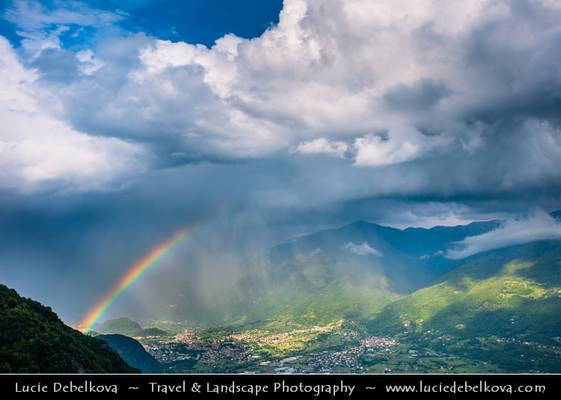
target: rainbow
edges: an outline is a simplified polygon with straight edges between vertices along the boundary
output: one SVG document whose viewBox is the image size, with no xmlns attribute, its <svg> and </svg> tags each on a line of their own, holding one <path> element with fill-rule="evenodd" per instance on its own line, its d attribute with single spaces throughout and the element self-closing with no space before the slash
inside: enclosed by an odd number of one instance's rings
<svg viewBox="0 0 561 400">
<path fill-rule="evenodd" d="M 187 236 L 190 231 L 188 228 L 184 228 L 173 235 L 168 239 L 151 250 L 141 259 L 130 268 L 126 274 L 122 276 L 115 286 L 109 291 L 85 317 L 78 327 L 79 331 L 86 332 L 91 330 L 108 311 L 118 298 L 129 288 L 149 269 L 153 266 L 166 254 L 170 251 L 182 240 Z"/>
</svg>

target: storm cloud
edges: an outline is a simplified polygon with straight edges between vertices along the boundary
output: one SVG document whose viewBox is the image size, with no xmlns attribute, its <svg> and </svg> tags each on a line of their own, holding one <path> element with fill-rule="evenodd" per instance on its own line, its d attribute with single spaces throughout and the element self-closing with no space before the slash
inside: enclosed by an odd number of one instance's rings
<svg viewBox="0 0 561 400">
<path fill-rule="evenodd" d="M 95 138 L 106 137 L 140 146 L 146 153 L 142 161 L 150 169 L 195 162 L 244 162 L 267 157 L 292 157 L 322 154 L 348 160 L 341 168 L 376 168 L 417 162 L 414 167 L 423 171 L 413 178 L 404 165 L 402 175 L 428 190 L 448 194 L 551 185 L 561 177 L 553 166 L 560 161 L 561 145 L 558 116 L 560 77 L 558 70 L 560 7 L 556 2 L 536 0 L 512 1 L 456 1 L 437 6 L 432 1 L 322 1 L 286 0 L 278 22 L 255 39 L 243 39 L 231 34 L 218 39 L 212 48 L 194 44 L 161 40 L 139 33 L 120 32 L 78 52 L 63 48 L 60 36 L 72 26 L 88 26 L 100 29 L 118 25 L 127 15 L 98 10 L 76 3 L 69 9 L 48 9 L 33 1 L 14 1 L 4 16 L 19 27 L 24 37 L 20 63 L 30 65 L 38 75 L 32 82 L 42 90 L 34 95 L 45 99 L 45 112 L 52 112 L 73 129 Z M 380 191 L 393 194 L 397 191 L 373 172 L 371 180 L 376 180 Z M 435 182 L 444 168 L 451 182 Z M 15 51 L 5 44 L 1 51 L 9 57 Z M 417 191 L 405 181 L 402 192 Z M 491 156 L 495 169 L 486 165 Z M 484 179 L 469 178 L 484 175 Z"/>
</svg>

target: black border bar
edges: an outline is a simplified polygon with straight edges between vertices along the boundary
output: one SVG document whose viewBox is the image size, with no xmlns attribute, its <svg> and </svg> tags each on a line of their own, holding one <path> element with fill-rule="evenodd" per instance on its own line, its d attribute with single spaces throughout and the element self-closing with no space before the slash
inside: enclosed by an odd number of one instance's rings
<svg viewBox="0 0 561 400">
<path fill-rule="evenodd" d="M 135 398 L 146 396 L 150 398 L 226 399 L 278 399 L 293 396 L 310 399 L 415 398 L 428 396 L 432 399 L 471 398 L 478 397 L 507 399 L 516 398 L 539 399 L 561 392 L 561 374 L 449 374 L 444 375 L 426 374 L 413 375 L 409 374 L 344 375 L 334 374 L 327 375 L 205 374 L 1 374 L 0 379 L 0 393 L 3 398 L 15 399 L 32 398 L 96 398 L 100 399 L 115 398 Z"/>
</svg>

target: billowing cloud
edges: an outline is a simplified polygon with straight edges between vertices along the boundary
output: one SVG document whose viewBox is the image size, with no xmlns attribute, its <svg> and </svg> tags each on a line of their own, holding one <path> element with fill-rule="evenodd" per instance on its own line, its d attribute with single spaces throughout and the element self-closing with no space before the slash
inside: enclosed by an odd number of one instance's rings
<svg viewBox="0 0 561 400">
<path fill-rule="evenodd" d="M 349 166 L 381 167 L 422 159 L 448 167 L 442 158 L 453 152 L 459 164 L 448 169 L 459 185 L 471 190 L 474 182 L 465 182 L 464 174 L 478 173 L 479 155 L 504 154 L 504 164 L 511 164 L 508 155 L 520 150 L 521 165 L 535 156 L 525 153 L 525 142 L 538 135 L 532 131 L 541 124 L 549 126 L 553 141 L 557 141 L 555 114 L 547 111 L 556 101 L 550 88 L 560 84 L 551 60 L 558 42 L 551 28 L 561 19 L 560 9 L 548 2 L 450 2 L 444 7 L 421 1 L 390 2 L 336 1 L 308 2 L 301 0 L 287 0 L 277 25 L 258 38 L 248 40 L 227 34 L 210 49 L 196 44 L 164 41 L 137 35 L 107 41 L 81 60 L 103 60 L 104 66 L 86 76 L 79 74 L 63 88 L 52 89 L 61 100 L 65 117 L 78 129 L 93 135 L 123 138 L 148 145 L 164 165 L 205 160 L 234 160 L 272 156 L 291 149 L 300 154 L 322 154 L 349 159 Z M 55 81 L 60 71 L 79 70 L 67 55 L 45 51 L 37 57 L 36 66 L 45 79 Z M 547 167 L 539 163 L 532 179 L 542 179 L 548 176 Z M 527 181 L 524 171 L 510 171 L 513 181 Z M 89 13 L 99 24 L 117 18 Z M 37 20 L 55 22 L 55 11 Z M 529 17 L 524 7 L 535 11 Z M 502 171 L 494 179 L 503 180 Z M 426 174 L 434 172 L 426 165 Z M 518 135 L 515 140 L 502 139 Z"/>
<path fill-rule="evenodd" d="M 119 178 L 140 172 L 142 168 L 138 161 L 143 153 L 139 145 L 128 143 L 116 138 L 96 138 L 74 129 L 54 114 L 56 104 L 46 105 L 51 101 L 57 102 L 35 84 L 37 77 L 35 71 L 28 69 L 21 65 L 9 43 L 0 36 L 0 118 L 2 125 L 0 132 L 0 189 L 5 190 L 11 189 L 28 191 L 40 188 L 63 190 L 87 190 L 108 188 Z"/>
<path fill-rule="evenodd" d="M 354 160 L 353 165 L 365 167 L 383 166 L 402 163 L 429 155 L 432 150 L 441 149 L 450 143 L 448 137 L 424 135 L 412 127 L 405 126 L 392 129 L 384 134 L 375 134 L 371 133 L 355 138 L 353 143 L 341 141 L 330 141 L 324 137 L 301 143 L 291 152 L 303 154 L 322 154 L 340 158 Z"/>
<path fill-rule="evenodd" d="M 356 152 L 355 159 L 355 165 L 362 166 L 381 166 L 395 164 L 412 160 L 426 155 L 432 150 L 447 144 L 447 139 L 439 136 L 433 137 L 423 134 L 411 127 L 403 127 L 391 130 L 385 135 L 375 135 L 371 134 L 356 139 L 354 145 Z"/>
<path fill-rule="evenodd" d="M 514 220 L 508 220 L 503 223 L 501 227 L 487 233 L 481 235 L 468 237 L 460 242 L 456 243 L 456 248 L 447 252 L 445 256 L 455 259 L 461 259 L 477 253 L 498 248 L 542 240 L 561 239 L 561 222 L 549 215 L 541 211 L 536 211 L 528 217 Z"/>
<path fill-rule="evenodd" d="M 77 1 L 68 6 L 54 1 L 49 8 L 31 0 L 14 2 L 4 17 L 16 24 L 24 40 L 17 53 L 21 67 L 33 75 L 33 96 L 40 110 L 92 143 L 112 143 L 134 151 L 142 170 L 205 162 L 220 164 L 243 162 L 259 170 L 264 160 L 274 160 L 275 168 L 254 172 L 268 175 L 261 186 L 250 188 L 255 202 L 298 207 L 329 205 L 332 209 L 356 200 L 396 197 L 448 201 L 489 196 L 515 196 L 520 192 L 555 195 L 561 192 L 561 134 L 558 115 L 560 80 L 558 70 L 560 6 L 545 0 L 504 1 L 452 1 L 437 5 L 429 1 L 286 0 L 278 24 L 251 40 L 230 34 L 218 39 L 212 48 L 192 43 L 166 41 L 143 34 L 110 29 L 128 17 L 122 13 L 97 10 Z M 106 176 L 126 178 L 137 171 L 128 154 L 105 152 Z M 61 38 L 86 26 L 109 33 L 76 46 L 66 46 Z M 21 171 L 10 161 L 7 176 L 17 176 Z M 27 41 L 32 33 L 36 39 L 33 52 Z"/>
<path fill-rule="evenodd" d="M 418 190 L 446 196 L 531 188 L 552 188 L 552 182 L 561 180 L 561 172 L 551 166 L 561 161 L 558 108 L 561 79 L 558 73 L 560 6 L 547 0 L 453 1 L 438 5 L 431 1 L 398 1 L 286 0 L 278 24 L 252 40 L 230 34 L 218 39 L 212 48 L 190 43 L 161 40 L 139 33 L 121 32 L 104 38 L 88 48 L 66 49 L 59 39 L 70 28 L 89 24 L 95 29 L 106 29 L 127 17 L 121 13 L 96 10 L 77 1 L 68 7 L 46 8 L 32 1 L 16 1 L 5 16 L 20 27 L 24 40 L 21 56 L 37 70 L 39 86 L 60 104 L 60 116 L 75 130 L 94 137 L 107 137 L 141 144 L 149 152 L 151 168 L 204 161 L 225 162 L 320 154 L 346 160 L 339 168 L 371 170 L 370 175 L 360 181 L 361 196 L 420 194 Z"/>
</svg>

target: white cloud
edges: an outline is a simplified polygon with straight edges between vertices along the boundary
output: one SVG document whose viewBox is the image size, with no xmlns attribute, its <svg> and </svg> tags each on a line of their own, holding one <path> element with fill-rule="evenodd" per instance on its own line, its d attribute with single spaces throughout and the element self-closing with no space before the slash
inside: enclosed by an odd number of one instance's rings
<svg viewBox="0 0 561 400">
<path fill-rule="evenodd" d="M 32 191 L 41 188 L 46 184 L 62 190 L 76 190 L 99 189 L 111 184 L 114 178 L 140 171 L 141 167 L 137 159 L 141 152 L 140 147 L 114 138 L 96 138 L 75 130 L 46 110 L 46 103 L 53 101 L 50 96 L 35 85 L 37 77 L 35 72 L 22 66 L 13 50 L 5 38 L 0 37 L 0 119 L 2 123 L 0 130 L 0 168 L 3 172 L 0 178 L 0 188 Z"/>
<path fill-rule="evenodd" d="M 144 130 L 176 138 L 176 145 L 183 143 L 185 151 L 198 153 L 202 157 L 244 158 L 265 156 L 286 148 L 297 148 L 299 153 L 322 152 L 341 158 L 352 142 L 357 152 L 356 164 L 373 166 L 390 164 L 417 157 L 430 146 L 421 133 L 414 139 L 410 134 L 401 145 L 399 132 L 402 116 L 386 109 L 382 100 L 385 92 L 396 85 L 415 84 L 419 79 L 439 73 L 438 60 L 425 61 L 425 50 L 417 48 L 418 33 L 412 30 L 439 17 L 438 11 L 429 4 L 381 2 L 378 11 L 357 13 L 361 7 L 373 8 L 362 2 L 346 2 L 334 1 L 312 2 L 289 0 L 284 5 L 278 26 L 271 28 L 258 38 L 247 40 L 230 35 L 221 38 L 212 49 L 186 43 L 154 40 L 146 44 L 131 63 L 133 69 L 126 72 L 124 84 L 116 89 L 113 80 L 108 80 L 105 88 L 102 78 L 95 91 L 105 90 L 111 101 L 106 104 L 96 104 L 96 111 L 101 105 L 103 112 L 91 112 L 86 105 L 75 119 L 86 120 L 104 134 L 131 137 L 131 131 L 137 130 L 136 139 L 144 139 Z M 77 98 L 92 99 L 91 86 L 77 83 L 70 88 L 67 102 L 74 103 Z M 122 128 L 125 118 L 129 124 L 133 108 L 140 126 L 131 126 L 125 134 Z M 365 136 L 365 132 L 390 131 L 388 142 L 378 142 L 379 136 Z M 349 140 L 331 140 L 332 133 Z M 454 70 L 447 59 L 445 65 L 448 73 Z M 361 28 L 354 26 L 356 17 Z M 455 7 L 462 10 L 466 7 L 459 4 Z M 407 58 L 407 63 L 395 62 Z"/>
<path fill-rule="evenodd" d="M 126 15 L 121 12 L 111 12 L 100 10 L 90 7 L 87 3 L 79 1 L 73 1 L 62 3 L 54 2 L 56 7 L 50 8 L 34 0 L 13 0 L 6 9 L 4 15 L 5 19 L 15 24 L 19 29 L 18 34 L 24 38 L 21 43 L 23 49 L 33 58 L 37 58 L 44 49 L 59 49 L 61 44 L 59 39 L 60 35 L 68 31 L 70 26 L 74 26 L 94 28 L 101 28 L 109 26 L 123 19 Z"/>
<path fill-rule="evenodd" d="M 354 242 L 349 242 L 344 245 L 344 248 L 348 250 L 352 253 L 359 256 L 375 255 L 380 257 L 383 255 L 379 251 L 370 246 L 367 242 L 363 242 L 359 244 L 355 244 Z"/>
<path fill-rule="evenodd" d="M 413 127 L 404 126 L 390 130 L 387 134 L 369 134 L 355 138 L 352 144 L 342 141 L 331 141 L 323 137 L 311 141 L 303 142 L 290 151 L 294 153 L 307 154 L 322 154 L 338 158 L 354 160 L 354 166 L 373 167 L 391 165 L 409 161 L 429 155 L 432 150 L 442 149 L 451 143 L 450 138 L 439 136 L 429 136 L 421 133 Z"/>
<path fill-rule="evenodd" d="M 318 255 L 322 253 L 322 252 L 321 248 L 317 247 L 319 248 L 316 248 L 309 253 L 309 256 L 312 257 L 318 256 Z"/>
<path fill-rule="evenodd" d="M 354 164 L 358 166 L 381 166 L 395 164 L 413 160 L 426 155 L 432 150 L 448 143 L 448 139 L 438 136 L 434 137 L 430 137 L 421 133 L 417 129 L 410 127 L 403 127 L 391 130 L 385 135 L 378 135 L 370 134 L 356 139 L 353 146 L 356 151 L 354 160 Z"/>
<path fill-rule="evenodd" d="M 498 248 L 542 240 L 561 239 L 561 223 L 549 215 L 541 211 L 537 211 L 525 218 L 514 220 L 508 220 L 500 227 L 492 231 L 476 236 L 467 237 L 463 241 L 456 243 L 456 248 L 452 250 L 447 251 L 446 256 L 453 259 L 459 259 L 467 257 L 477 253 Z"/>
<path fill-rule="evenodd" d="M 474 221 L 473 220 L 464 218 L 462 216 L 446 210 L 439 210 L 438 212 L 432 215 L 421 216 L 415 215 L 409 211 L 404 212 L 405 215 L 400 216 L 404 219 L 407 218 L 411 220 L 406 223 L 392 224 L 392 226 L 400 229 L 404 229 L 410 227 L 416 227 L 427 228 L 427 229 L 438 226 L 451 226 L 466 225 Z"/>
<path fill-rule="evenodd" d="M 102 60 L 96 58 L 92 50 L 88 49 L 87 50 L 83 50 L 76 53 L 76 59 L 80 62 L 79 67 L 82 74 L 87 75 L 91 75 L 103 67 L 104 63 Z"/>
<path fill-rule="evenodd" d="M 346 158 L 345 153 L 349 150 L 349 146 L 346 142 L 338 141 L 330 141 L 325 138 L 319 138 L 314 140 L 306 142 L 301 143 L 292 150 L 292 153 L 311 154 L 324 154 L 339 158 Z"/>
<path fill-rule="evenodd" d="M 85 3 L 80 1 L 72 1 L 62 4 L 58 4 L 60 7 L 49 9 L 37 1 L 29 0 L 16 0 L 6 9 L 5 18 L 9 21 L 15 24 L 20 28 L 30 31 L 42 30 L 46 28 L 58 25 L 75 25 L 97 27 L 101 27 L 113 24 L 123 18 L 125 14 L 98 10 L 89 6 Z"/>
</svg>

